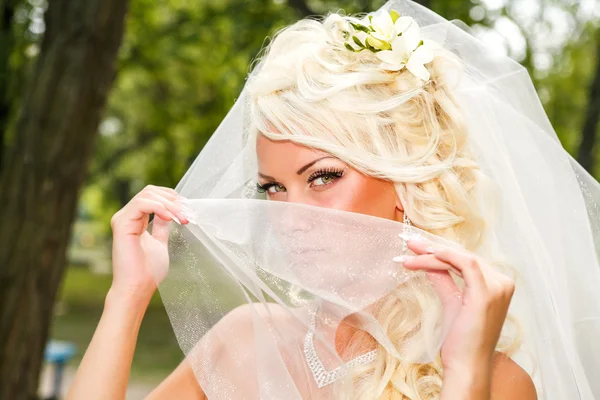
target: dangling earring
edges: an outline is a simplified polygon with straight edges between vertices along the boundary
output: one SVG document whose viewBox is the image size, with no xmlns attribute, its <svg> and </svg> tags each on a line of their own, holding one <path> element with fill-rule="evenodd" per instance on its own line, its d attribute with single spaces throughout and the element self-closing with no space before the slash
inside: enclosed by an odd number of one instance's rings
<svg viewBox="0 0 600 400">
<path fill-rule="evenodd" d="M 406 212 L 404 212 L 403 215 L 403 223 L 406 225 L 411 226 L 411 222 L 409 218 L 408 217 Z M 405 228 L 406 230 L 406 227 Z"/>
<path fill-rule="evenodd" d="M 406 238 L 408 238 L 410 234 L 410 226 L 412 226 L 411 222 L 407 215 L 406 211 L 404 211 L 403 214 L 403 222 L 404 224 L 403 229 L 403 233 L 402 252 L 405 253 L 408 251 L 408 247 L 406 242 Z"/>
</svg>

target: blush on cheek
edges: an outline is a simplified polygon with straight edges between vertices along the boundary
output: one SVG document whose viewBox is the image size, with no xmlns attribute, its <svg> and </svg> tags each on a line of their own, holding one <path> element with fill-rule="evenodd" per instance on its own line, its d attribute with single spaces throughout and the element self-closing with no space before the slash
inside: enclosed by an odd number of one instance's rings
<svg viewBox="0 0 600 400">
<path fill-rule="evenodd" d="M 368 215 L 389 219 L 394 219 L 396 214 L 397 197 L 395 188 L 392 183 L 364 175 L 354 170 L 348 170 L 346 174 L 330 189 L 321 193 L 319 200 L 319 206 Z"/>
</svg>

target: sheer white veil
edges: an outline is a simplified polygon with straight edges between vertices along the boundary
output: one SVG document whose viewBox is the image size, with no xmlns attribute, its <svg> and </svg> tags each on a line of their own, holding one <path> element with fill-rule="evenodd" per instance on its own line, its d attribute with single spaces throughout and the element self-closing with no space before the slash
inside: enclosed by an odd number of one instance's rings
<svg viewBox="0 0 600 400">
<path fill-rule="evenodd" d="M 246 88 L 176 188 L 186 198 L 191 224 L 173 229 L 170 241 L 170 270 L 159 289 L 180 346 L 188 358 L 203 389 L 210 399 L 250 398 L 271 399 L 334 398 L 338 390 L 349 390 L 349 370 L 368 364 L 374 348 L 406 362 L 424 363 L 434 361 L 444 337 L 445 316 L 435 292 L 421 275 L 408 272 L 392 262 L 392 258 L 407 251 L 398 233 L 418 233 L 434 242 L 450 246 L 457 245 L 416 228 L 378 218 L 296 204 L 264 201 L 255 189 L 257 167 L 254 143 L 248 133 L 248 92 Z M 600 262 L 600 185 L 562 147 L 544 111 L 526 70 L 512 59 L 496 56 L 465 29 L 410 1 L 394 0 L 382 7 L 415 18 L 425 36 L 455 54 L 464 65 L 464 73 L 458 78 L 453 93 L 464 114 L 476 159 L 495 187 L 495 215 L 489 238 L 477 252 L 487 258 L 500 254 L 514 270 L 517 287 L 510 312 L 522 332 L 520 349 L 511 357 L 533 377 L 540 399 L 600 399 Z M 392 342 L 371 306 L 390 296 L 396 296 L 400 304 L 409 304 L 418 311 L 412 315 L 420 328 L 402 344 Z M 371 334 L 373 346 L 356 351 L 353 365 L 336 350 L 336 329 L 343 321 Z"/>
</svg>

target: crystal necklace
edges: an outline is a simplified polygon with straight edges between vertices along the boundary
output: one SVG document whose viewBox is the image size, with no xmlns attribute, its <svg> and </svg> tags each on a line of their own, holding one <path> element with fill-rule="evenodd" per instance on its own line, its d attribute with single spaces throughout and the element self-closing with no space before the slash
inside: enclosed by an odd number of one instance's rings
<svg viewBox="0 0 600 400">
<path fill-rule="evenodd" d="M 377 353 L 376 349 L 359 356 L 344 364 L 328 372 L 317 355 L 314 345 L 314 335 L 316 320 L 316 314 L 317 310 L 310 310 L 309 330 L 304 341 L 304 351 L 307 363 L 311 371 L 318 388 L 322 388 L 332 383 L 345 375 L 348 370 L 357 366 L 367 364 L 375 360 Z"/>
</svg>

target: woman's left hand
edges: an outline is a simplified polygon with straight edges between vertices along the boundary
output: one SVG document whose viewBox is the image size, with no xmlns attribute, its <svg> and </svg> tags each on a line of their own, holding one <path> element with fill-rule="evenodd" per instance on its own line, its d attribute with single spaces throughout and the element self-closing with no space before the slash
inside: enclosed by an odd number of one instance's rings
<svg viewBox="0 0 600 400">
<path fill-rule="evenodd" d="M 475 398 L 489 398 L 492 362 L 500 335 L 515 288 L 514 282 L 510 278 L 496 270 L 484 260 L 472 253 L 450 248 L 437 248 L 424 240 L 414 239 L 407 241 L 408 246 L 417 256 L 404 256 L 403 266 L 408 269 L 425 271 L 441 299 L 445 314 L 455 317 L 450 323 L 441 350 L 441 355 L 444 372 L 444 384 L 449 378 L 454 380 L 453 387 L 458 380 L 460 385 L 468 386 L 470 391 L 480 393 Z M 461 277 L 465 284 L 463 290 L 459 289 L 450 275 L 450 271 Z"/>
</svg>

